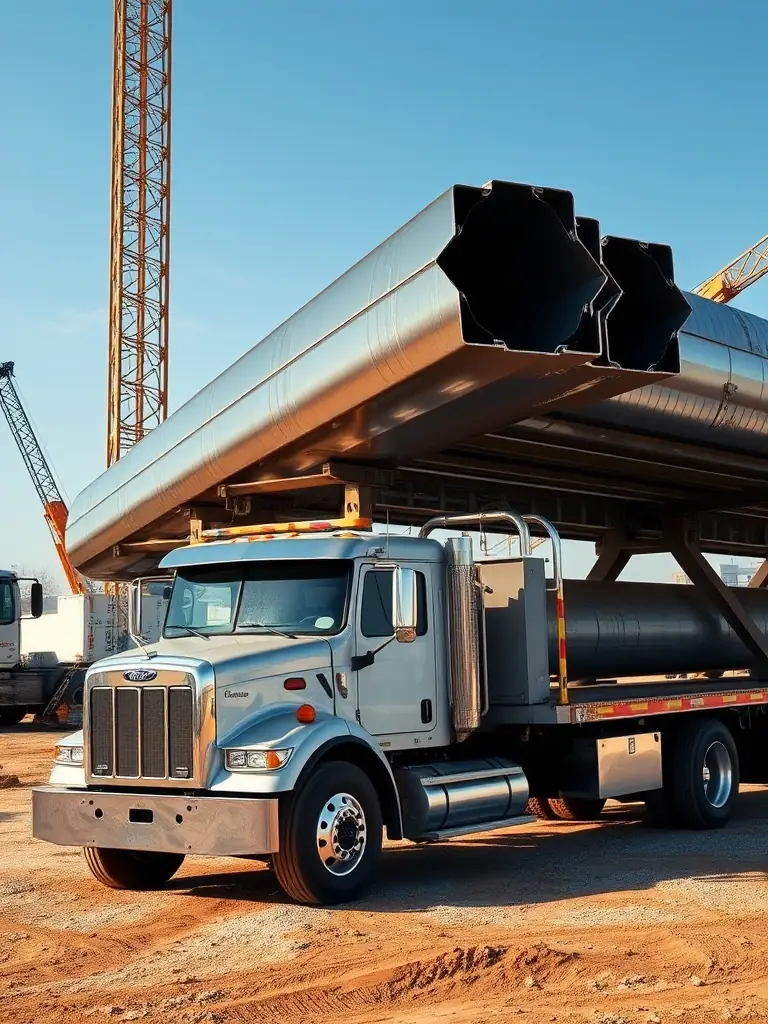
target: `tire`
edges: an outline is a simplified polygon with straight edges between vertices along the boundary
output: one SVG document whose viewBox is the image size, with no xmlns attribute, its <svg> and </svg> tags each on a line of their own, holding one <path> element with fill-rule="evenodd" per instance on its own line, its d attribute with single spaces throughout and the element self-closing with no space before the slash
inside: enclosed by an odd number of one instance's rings
<svg viewBox="0 0 768 1024">
<path fill-rule="evenodd" d="M 731 817 L 739 786 L 739 768 L 737 747 L 728 727 L 716 719 L 692 720 L 681 729 L 676 737 L 669 761 L 669 771 L 665 787 L 673 823 L 689 829 L 711 829 L 723 827 Z"/>
<path fill-rule="evenodd" d="M 327 762 L 320 765 L 300 789 L 286 796 L 280 810 L 280 850 L 273 855 L 273 866 L 280 886 L 291 899 L 304 904 L 334 904 L 355 899 L 371 882 L 380 860 L 383 838 L 383 823 L 380 802 L 372 782 L 360 768 L 347 762 Z M 343 853 L 344 857 L 333 857 L 334 849 Z M 340 840 L 334 848 L 334 839 Z"/>
<path fill-rule="evenodd" d="M 601 816 L 605 803 L 605 799 L 561 798 L 550 798 L 548 802 L 554 817 L 568 821 L 595 821 Z"/>
<path fill-rule="evenodd" d="M 159 888 L 171 879 L 181 866 L 185 858 L 183 854 L 122 850 L 92 847 L 85 847 L 83 851 L 84 858 L 94 877 L 102 884 L 113 889 L 148 890 Z"/>
<path fill-rule="evenodd" d="M 528 802 L 526 809 L 526 814 L 534 815 L 538 818 L 544 820 L 557 820 L 558 816 L 551 807 L 551 803 L 549 799 L 541 797 L 531 797 Z"/>
<path fill-rule="evenodd" d="M 28 713 L 28 707 L 19 706 L 8 707 L 0 708 L 0 726 L 15 726 L 19 724 Z"/>
</svg>

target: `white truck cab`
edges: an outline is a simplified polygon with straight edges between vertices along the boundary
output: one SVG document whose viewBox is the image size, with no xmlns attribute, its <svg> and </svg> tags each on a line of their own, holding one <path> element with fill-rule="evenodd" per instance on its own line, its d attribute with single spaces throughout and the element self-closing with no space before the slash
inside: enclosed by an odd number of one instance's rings
<svg viewBox="0 0 768 1024">
<path fill-rule="evenodd" d="M 14 571 L 0 569 L 0 725 L 15 725 L 24 717 L 31 702 L 29 697 L 34 697 L 41 686 L 38 674 L 25 672 L 20 669 L 21 655 L 21 601 L 20 582 L 30 582 L 30 612 L 32 618 L 39 618 L 43 611 L 43 590 L 38 580 L 18 577 Z"/>
<path fill-rule="evenodd" d="M 19 608 L 20 604 L 18 583 L 15 574 L 8 570 L 0 570 L 0 670 L 9 669 L 15 666 L 18 661 L 20 640 L 19 635 Z"/>
<path fill-rule="evenodd" d="M 83 847 L 95 875 L 109 884 L 129 887 L 167 881 L 187 854 L 271 856 L 281 884 L 295 899 L 329 903 L 353 896 L 371 877 L 380 853 L 383 825 L 391 837 L 438 837 L 448 830 L 515 823 L 524 813 L 529 789 L 521 767 L 509 759 L 477 757 L 454 765 L 446 755 L 457 737 L 450 688 L 446 573 L 451 549 L 430 538 L 344 534 L 190 546 L 168 554 L 160 568 L 175 574 L 161 642 L 96 663 L 86 676 L 84 730 L 59 743 L 50 785 L 34 792 L 34 833 L 41 839 Z M 450 808 L 446 786 L 455 786 Z"/>
</svg>

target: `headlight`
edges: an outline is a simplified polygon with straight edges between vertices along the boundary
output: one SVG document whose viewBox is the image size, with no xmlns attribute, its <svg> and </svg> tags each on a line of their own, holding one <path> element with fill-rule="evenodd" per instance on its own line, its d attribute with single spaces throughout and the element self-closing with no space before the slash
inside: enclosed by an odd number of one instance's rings
<svg viewBox="0 0 768 1024">
<path fill-rule="evenodd" d="M 228 770 L 241 771 L 256 771 L 275 770 L 283 767 L 292 753 L 292 749 L 272 750 L 254 750 L 232 749 L 225 751 L 225 763 Z"/>
<path fill-rule="evenodd" d="M 55 745 L 54 761 L 59 764 L 73 764 L 82 765 L 83 761 L 83 746 Z"/>
</svg>

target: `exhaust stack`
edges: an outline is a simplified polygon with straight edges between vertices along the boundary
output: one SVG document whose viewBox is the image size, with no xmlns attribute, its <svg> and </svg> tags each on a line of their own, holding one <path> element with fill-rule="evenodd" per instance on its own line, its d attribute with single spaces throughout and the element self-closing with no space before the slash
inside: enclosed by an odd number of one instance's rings
<svg viewBox="0 0 768 1024">
<path fill-rule="evenodd" d="M 453 724 L 457 742 L 463 741 L 479 727 L 482 713 L 482 664 L 485 656 L 482 647 L 480 589 L 470 536 L 447 539 L 448 568 L 447 572 L 449 617 L 451 699 Z"/>
</svg>

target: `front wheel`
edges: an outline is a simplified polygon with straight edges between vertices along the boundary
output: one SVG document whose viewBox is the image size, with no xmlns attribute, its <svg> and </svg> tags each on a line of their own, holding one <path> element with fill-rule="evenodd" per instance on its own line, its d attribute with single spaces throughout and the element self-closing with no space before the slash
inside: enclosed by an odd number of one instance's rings
<svg viewBox="0 0 768 1024">
<path fill-rule="evenodd" d="M 328 762 L 320 766 L 301 789 L 286 796 L 280 819 L 280 850 L 273 855 L 273 865 L 279 884 L 289 897 L 303 904 L 334 904 L 355 899 L 370 882 L 379 863 L 383 839 L 382 811 L 376 790 L 367 775 L 355 765 L 341 762 Z"/>
<path fill-rule="evenodd" d="M 166 883 L 180 868 L 185 858 L 183 854 L 123 850 L 93 847 L 85 847 L 83 851 L 84 858 L 93 875 L 102 884 L 113 889 L 144 890 L 156 889 Z"/>
</svg>

